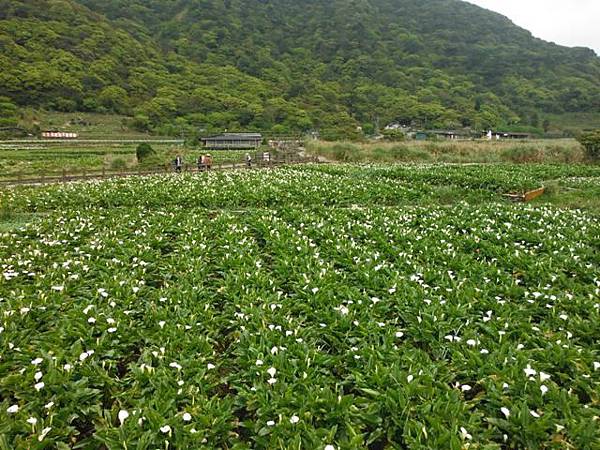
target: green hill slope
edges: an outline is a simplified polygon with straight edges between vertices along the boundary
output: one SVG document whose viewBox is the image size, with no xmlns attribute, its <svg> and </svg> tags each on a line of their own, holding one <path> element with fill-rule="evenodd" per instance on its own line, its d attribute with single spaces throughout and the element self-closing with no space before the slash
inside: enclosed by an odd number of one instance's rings
<svg viewBox="0 0 600 450">
<path fill-rule="evenodd" d="M 208 129 L 277 128 L 282 131 L 316 129 L 332 134 L 351 134 L 359 124 L 369 130 L 373 125 L 399 121 L 426 127 L 541 127 L 545 115 L 600 112 L 600 59 L 590 49 L 562 47 L 536 39 L 504 17 L 459 0 L 224 0 L 80 0 L 0 1 L 0 63 L 9 69 L 0 73 L 0 94 L 19 104 L 66 110 L 113 111 L 137 116 L 134 124 L 140 128 L 162 129 L 201 126 Z"/>
</svg>

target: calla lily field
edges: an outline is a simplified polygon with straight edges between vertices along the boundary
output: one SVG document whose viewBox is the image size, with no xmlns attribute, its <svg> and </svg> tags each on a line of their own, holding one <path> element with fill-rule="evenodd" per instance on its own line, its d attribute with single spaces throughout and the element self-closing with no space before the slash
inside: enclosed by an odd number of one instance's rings
<svg viewBox="0 0 600 450">
<path fill-rule="evenodd" d="M 514 205 L 501 195 L 524 192 L 554 182 L 569 188 L 600 192 L 600 167 L 555 165 L 313 165 L 277 169 L 142 177 L 39 187 L 8 188 L 0 191 L 0 203 L 32 218 L 26 224 L 0 229 L 0 448 L 48 448 L 403 449 L 437 449 L 600 448 L 600 215 L 594 210 L 563 208 L 540 202 Z"/>
</svg>

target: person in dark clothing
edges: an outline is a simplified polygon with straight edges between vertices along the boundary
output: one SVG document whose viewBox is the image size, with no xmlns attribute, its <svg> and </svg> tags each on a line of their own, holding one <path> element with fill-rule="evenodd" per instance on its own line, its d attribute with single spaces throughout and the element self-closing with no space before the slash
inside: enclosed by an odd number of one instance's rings
<svg viewBox="0 0 600 450">
<path fill-rule="evenodd" d="M 176 172 L 180 173 L 182 170 L 183 164 L 183 160 L 181 156 L 182 155 L 177 155 L 175 159 L 175 168 Z"/>
</svg>

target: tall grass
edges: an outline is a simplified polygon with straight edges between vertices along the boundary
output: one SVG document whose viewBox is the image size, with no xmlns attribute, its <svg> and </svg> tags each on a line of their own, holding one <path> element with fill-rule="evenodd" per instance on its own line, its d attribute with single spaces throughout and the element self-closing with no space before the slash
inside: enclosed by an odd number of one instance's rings
<svg viewBox="0 0 600 450">
<path fill-rule="evenodd" d="M 348 162 L 433 162 L 456 163 L 498 163 L 502 162 L 521 163 L 575 163 L 584 161 L 584 153 L 579 143 L 572 139 L 555 140 L 509 141 L 466 141 L 444 142 L 411 141 L 396 143 L 374 142 L 364 143 L 311 141 L 307 143 L 307 152 L 333 161 Z"/>
</svg>

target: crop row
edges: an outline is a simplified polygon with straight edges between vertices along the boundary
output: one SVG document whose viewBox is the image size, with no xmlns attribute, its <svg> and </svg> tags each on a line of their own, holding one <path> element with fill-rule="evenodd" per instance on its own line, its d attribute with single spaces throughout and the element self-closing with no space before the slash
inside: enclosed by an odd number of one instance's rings
<svg viewBox="0 0 600 450">
<path fill-rule="evenodd" d="M 98 448 L 301 448 L 462 448 L 469 444 L 483 448 L 594 448 L 600 441 L 600 348 L 600 225 L 596 216 L 583 212 L 509 204 L 381 207 L 375 203 L 421 193 L 426 169 L 413 170 L 414 184 L 402 168 L 370 168 L 368 173 L 349 167 L 320 167 L 182 177 L 152 177 L 3 193 L 16 202 L 27 192 L 28 209 L 50 211 L 44 218 L 21 229 L 0 234 L 0 436 L 5 446 L 21 448 Z M 200 206 L 270 206 L 242 211 L 210 211 Z M 433 168 L 469 180 L 476 172 Z M 313 208 L 293 208 L 311 197 Z"/>
<path fill-rule="evenodd" d="M 115 207 L 164 207 L 193 208 L 198 207 L 223 208 L 301 206 L 326 205 L 330 206 L 427 204 L 444 192 L 454 198 L 484 200 L 488 201 L 503 193 L 522 192 L 536 188 L 550 180 L 571 179 L 575 177 L 596 179 L 600 174 L 600 167 L 586 166 L 448 165 L 353 166 L 349 165 L 291 167 L 270 171 L 235 171 L 193 175 L 171 175 L 129 179 L 119 179 L 94 183 L 77 183 L 40 189 L 35 188 L 0 192 L 0 201 L 25 210 L 41 212 L 60 208 Z"/>
</svg>

